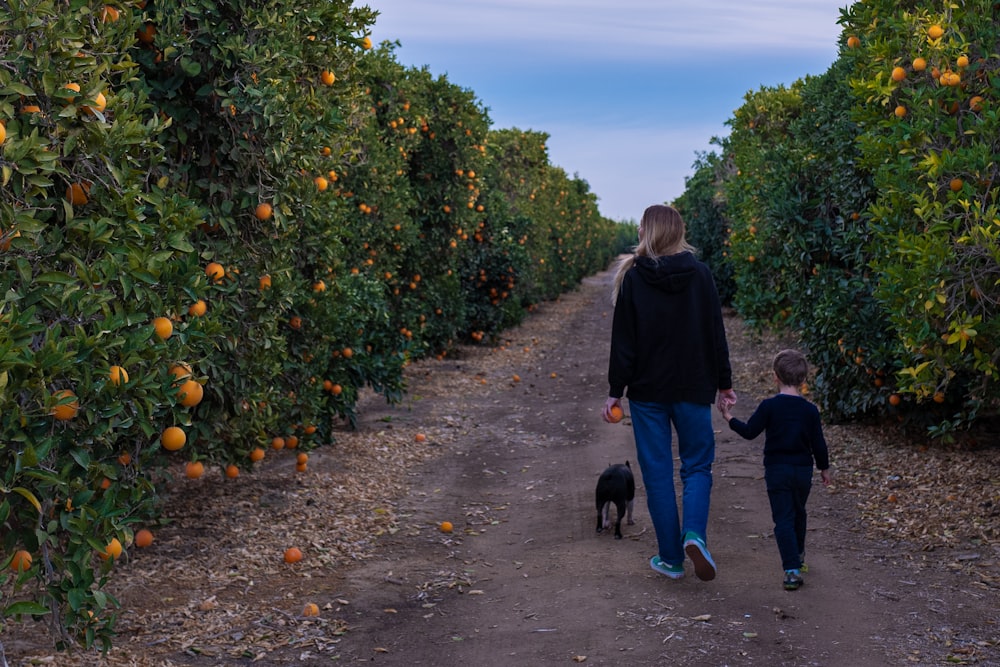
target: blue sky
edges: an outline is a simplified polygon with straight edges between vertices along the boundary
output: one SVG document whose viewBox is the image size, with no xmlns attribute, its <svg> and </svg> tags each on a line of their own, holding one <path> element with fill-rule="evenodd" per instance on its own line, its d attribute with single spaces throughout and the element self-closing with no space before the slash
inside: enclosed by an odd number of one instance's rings
<svg viewBox="0 0 1000 667">
<path fill-rule="evenodd" d="M 398 41 L 397 59 L 406 66 L 423 67 L 472 92 L 487 110 L 494 128 L 529 129 L 548 133 L 549 162 L 587 181 L 598 198 L 602 215 L 619 220 L 638 219 L 646 205 L 671 201 L 682 193 L 698 152 L 712 151 L 711 138 L 728 135 L 727 122 L 748 92 L 824 73 L 836 58 L 841 29 L 837 22 L 847 0 L 701 0 L 692 3 L 669 0 L 372 0 L 360 1 L 381 13 L 372 32 L 373 42 Z"/>
</svg>

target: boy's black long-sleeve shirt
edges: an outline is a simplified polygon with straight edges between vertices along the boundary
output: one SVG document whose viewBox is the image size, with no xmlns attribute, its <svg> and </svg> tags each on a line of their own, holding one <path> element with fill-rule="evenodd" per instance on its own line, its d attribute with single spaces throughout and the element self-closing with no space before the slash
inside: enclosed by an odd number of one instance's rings
<svg viewBox="0 0 1000 667">
<path fill-rule="evenodd" d="M 816 406 L 801 396 L 785 394 L 778 394 L 761 402 L 746 424 L 735 417 L 729 420 L 730 429 L 747 439 L 752 439 L 765 431 L 764 465 L 781 464 L 812 466 L 814 462 L 818 470 L 829 469 L 829 454 L 822 430 L 820 414 Z"/>
<path fill-rule="evenodd" d="M 732 389 L 732 374 L 720 300 L 710 270 L 689 251 L 653 259 L 643 256 L 635 257 L 635 264 L 624 276 L 614 311 L 609 369 L 609 397 L 620 398 L 627 392 L 629 400 L 665 403 L 686 402 L 712 404 L 718 391 Z"/>
</svg>

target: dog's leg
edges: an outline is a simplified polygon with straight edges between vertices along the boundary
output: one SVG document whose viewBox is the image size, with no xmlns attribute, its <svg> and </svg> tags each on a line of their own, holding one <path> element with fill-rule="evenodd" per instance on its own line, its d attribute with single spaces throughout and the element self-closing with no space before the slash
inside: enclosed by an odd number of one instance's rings
<svg viewBox="0 0 1000 667">
<path fill-rule="evenodd" d="M 621 530 L 621 523 L 626 513 L 627 501 L 618 501 L 616 504 L 617 514 L 615 526 L 615 539 L 622 539 L 623 537 Z"/>
<path fill-rule="evenodd" d="M 633 512 L 634 500 L 629 500 L 627 504 L 627 525 L 634 525 Z"/>
</svg>

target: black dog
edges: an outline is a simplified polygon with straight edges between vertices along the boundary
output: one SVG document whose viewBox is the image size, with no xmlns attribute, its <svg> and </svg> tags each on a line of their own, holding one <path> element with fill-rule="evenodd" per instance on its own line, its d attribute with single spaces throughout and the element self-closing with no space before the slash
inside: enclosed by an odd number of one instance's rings
<svg viewBox="0 0 1000 667">
<path fill-rule="evenodd" d="M 622 539 L 621 522 L 627 511 L 627 525 L 635 524 L 632 517 L 635 491 L 635 484 L 633 475 L 628 461 L 623 464 L 615 464 L 608 467 L 600 476 L 596 487 L 597 529 L 598 534 L 610 527 L 609 512 L 611 504 L 614 503 L 617 509 L 617 519 L 615 525 L 615 539 Z"/>
</svg>

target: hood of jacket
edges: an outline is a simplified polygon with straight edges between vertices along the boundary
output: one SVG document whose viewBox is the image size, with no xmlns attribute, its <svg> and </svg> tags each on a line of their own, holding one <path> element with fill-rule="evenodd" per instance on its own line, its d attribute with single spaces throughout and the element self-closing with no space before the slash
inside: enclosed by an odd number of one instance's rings
<svg viewBox="0 0 1000 667">
<path fill-rule="evenodd" d="M 689 252 L 684 252 L 675 255 L 665 256 L 654 259 L 644 256 L 636 256 L 634 265 L 638 274 L 644 282 L 665 292 L 676 293 L 685 291 L 696 274 L 696 260 L 693 254 Z"/>
</svg>

